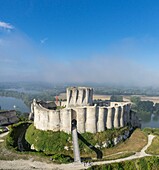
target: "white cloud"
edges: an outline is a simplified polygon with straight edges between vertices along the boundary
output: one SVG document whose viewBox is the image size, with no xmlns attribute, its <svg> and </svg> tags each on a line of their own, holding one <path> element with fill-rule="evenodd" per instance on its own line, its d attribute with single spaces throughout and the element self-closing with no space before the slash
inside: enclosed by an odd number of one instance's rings
<svg viewBox="0 0 159 170">
<path fill-rule="evenodd" d="M 0 21 L 0 28 L 6 29 L 9 30 L 15 29 L 14 28 L 11 24 L 4 22 Z"/>
<path fill-rule="evenodd" d="M 122 42 L 108 48 L 109 51 L 104 54 L 95 54 L 88 58 L 83 58 L 65 59 L 67 58 L 60 59 L 54 54 L 47 54 L 38 47 L 42 47 L 34 44 L 31 39 L 24 34 L 16 30 L 11 34 L 6 34 L 5 37 L 0 38 L 0 81 L 35 81 L 58 82 L 75 82 L 82 83 L 86 82 L 103 83 L 125 85 L 152 86 L 150 85 L 159 86 L 159 71 L 158 67 L 159 59 L 151 56 L 145 58 L 147 51 L 154 51 L 153 56 L 159 54 L 159 50 L 155 51 L 148 47 L 157 45 L 159 45 L 158 41 L 152 44 L 148 42 L 149 43 L 145 44 L 140 41 L 136 43 L 136 40 L 132 41 L 124 40 L 127 42 Z M 45 37 L 41 43 L 45 43 Z M 142 52 L 146 51 L 146 53 Z"/>
</svg>

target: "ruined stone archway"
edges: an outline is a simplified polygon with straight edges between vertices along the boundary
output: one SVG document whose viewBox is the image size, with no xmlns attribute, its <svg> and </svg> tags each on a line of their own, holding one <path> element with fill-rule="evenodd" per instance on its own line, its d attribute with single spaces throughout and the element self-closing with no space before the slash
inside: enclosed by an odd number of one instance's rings
<svg viewBox="0 0 159 170">
<path fill-rule="evenodd" d="M 77 114 L 75 110 L 72 110 L 71 119 L 71 128 L 72 130 L 76 128 L 77 128 Z"/>
<path fill-rule="evenodd" d="M 71 122 L 72 130 L 76 128 L 77 128 L 77 120 L 75 119 L 74 118 Z"/>
<path fill-rule="evenodd" d="M 76 121 L 77 119 L 77 114 L 75 110 L 72 110 L 71 120 L 75 119 Z"/>
</svg>

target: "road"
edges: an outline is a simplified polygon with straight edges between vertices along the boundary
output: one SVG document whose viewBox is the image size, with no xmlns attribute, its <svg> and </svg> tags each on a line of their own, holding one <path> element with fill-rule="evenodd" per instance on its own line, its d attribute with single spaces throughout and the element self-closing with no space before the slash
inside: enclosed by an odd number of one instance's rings
<svg viewBox="0 0 159 170">
<path fill-rule="evenodd" d="M 49 164 L 44 162 L 40 162 L 31 160 L 16 160 L 12 161 L 0 160 L 0 169 L 10 169 L 29 170 L 36 169 L 43 170 L 41 169 L 55 170 L 53 169 L 60 170 L 64 169 L 66 170 L 75 169 L 79 170 L 80 169 L 87 169 L 88 167 L 87 165 L 85 168 L 84 164 L 80 163 L 61 164 L 55 164 L 53 163 Z M 120 162 L 128 160 L 136 159 L 137 158 L 141 158 L 147 156 L 151 156 L 150 154 L 146 154 L 145 152 L 147 148 L 151 145 L 152 141 L 155 136 L 153 135 L 148 135 L 148 142 L 146 146 L 139 152 L 136 152 L 136 154 L 125 158 L 114 160 L 107 161 L 93 162 L 93 165 L 97 165 L 108 164 L 116 162 Z M 0 138 L 2 137 L 0 134 Z M 5 134 L 6 136 L 6 133 Z"/>
</svg>

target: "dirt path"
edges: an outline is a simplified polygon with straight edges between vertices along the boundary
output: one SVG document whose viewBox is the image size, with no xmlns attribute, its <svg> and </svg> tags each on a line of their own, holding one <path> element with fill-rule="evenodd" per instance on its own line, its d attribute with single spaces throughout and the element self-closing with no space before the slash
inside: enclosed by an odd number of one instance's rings
<svg viewBox="0 0 159 170">
<path fill-rule="evenodd" d="M 152 141 L 155 136 L 153 135 L 148 135 L 148 142 L 146 146 L 139 152 L 136 152 L 136 154 L 128 157 L 114 160 L 107 161 L 95 162 L 92 164 L 94 165 L 107 164 L 116 162 L 120 162 L 124 161 L 129 160 L 140 158 L 147 156 L 152 156 L 150 154 L 146 154 L 145 152 L 150 145 L 151 145 Z"/>
<path fill-rule="evenodd" d="M 5 136 L 9 133 L 9 131 L 1 134 L 0 133 L 0 138 L 4 137 Z"/>
<path fill-rule="evenodd" d="M 63 170 L 63 169 L 67 170 L 74 169 L 78 170 L 79 169 L 83 169 L 88 168 L 88 166 L 86 167 L 82 164 L 77 164 L 73 163 L 67 164 L 53 164 L 55 163 L 50 164 L 43 162 L 34 161 L 30 160 L 20 160 L 8 161 L 0 160 L 0 169 L 11 169 L 26 170 L 37 169 L 41 170 L 43 169 L 48 170 L 46 169 L 51 170 L 52 168 L 52 170 L 56 169 L 57 170 Z M 148 135 L 148 142 L 146 146 L 139 152 L 138 152 L 134 155 L 124 158 L 115 160 L 105 161 L 98 162 L 94 162 L 93 165 L 97 165 L 106 164 L 117 162 L 121 162 L 123 161 L 130 160 L 147 156 L 151 156 L 150 155 L 145 153 L 145 150 L 151 145 L 152 141 L 155 136 L 151 135 Z"/>
<path fill-rule="evenodd" d="M 8 134 L 10 132 L 6 132 L 1 134 L 0 133 L 0 143 L 3 142 L 5 141 L 2 139 L 1 138 L 2 138 Z"/>
</svg>

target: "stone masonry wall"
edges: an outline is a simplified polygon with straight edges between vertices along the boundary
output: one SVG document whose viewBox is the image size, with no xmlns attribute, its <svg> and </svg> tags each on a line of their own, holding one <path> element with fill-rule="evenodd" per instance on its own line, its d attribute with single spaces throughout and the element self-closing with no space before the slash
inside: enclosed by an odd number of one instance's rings
<svg viewBox="0 0 159 170">
<path fill-rule="evenodd" d="M 105 107 L 89 106 L 66 108 L 59 110 L 51 110 L 44 108 L 40 105 L 36 103 L 35 105 L 34 103 L 34 124 L 37 129 L 46 130 L 59 131 L 63 131 L 67 133 L 71 133 L 71 121 L 74 119 L 78 120 L 77 121 L 77 129 L 80 133 L 89 132 L 93 133 L 105 131 L 107 129 L 118 128 L 126 126 L 131 124 L 134 128 L 135 127 L 139 126 L 139 122 L 135 112 L 130 111 L 130 104 L 127 103 L 124 105 L 112 107 Z"/>
</svg>

